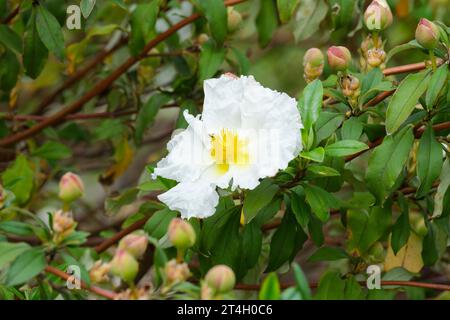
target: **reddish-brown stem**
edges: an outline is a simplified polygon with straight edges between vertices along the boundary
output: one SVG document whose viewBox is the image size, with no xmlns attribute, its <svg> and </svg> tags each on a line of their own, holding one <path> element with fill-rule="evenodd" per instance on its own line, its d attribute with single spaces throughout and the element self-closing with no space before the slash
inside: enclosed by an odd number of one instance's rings
<svg viewBox="0 0 450 320">
<path fill-rule="evenodd" d="M 87 120 L 94 119 L 115 118 L 122 117 L 131 115 L 136 114 L 139 110 L 122 110 L 124 111 L 110 112 L 101 112 L 85 114 L 80 113 L 76 114 L 70 114 L 63 119 L 67 120 Z M 22 121 L 43 121 L 49 118 L 49 116 L 39 115 L 13 115 L 7 114 L 0 118 L 5 120 Z M 178 104 L 173 103 L 162 106 L 165 110 L 167 108 L 178 107 Z"/>
<path fill-rule="evenodd" d="M 381 281 L 381 286 L 403 286 L 425 288 L 446 291 L 450 291 L 450 285 L 441 284 L 429 283 L 414 281 Z M 236 284 L 235 289 L 238 290 L 251 291 L 255 291 L 260 290 L 261 286 L 260 284 Z M 293 282 L 288 282 L 286 283 L 281 283 L 280 286 L 283 290 L 284 289 L 295 286 L 297 285 Z M 318 283 L 309 283 L 310 288 L 318 288 Z M 363 285 L 366 283 L 363 281 L 358 282 Z"/>
<path fill-rule="evenodd" d="M 127 43 L 128 39 L 127 37 L 123 37 L 119 42 L 112 47 L 108 49 L 103 49 L 91 60 L 84 66 L 78 70 L 72 75 L 67 79 L 64 82 L 59 88 L 46 97 L 44 97 L 40 104 L 37 106 L 36 113 L 40 113 L 44 112 L 49 105 L 54 102 L 57 97 L 63 92 L 72 86 L 84 77 L 97 66 L 102 63 L 105 59 Z"/>
<path fill-rule="evenodd" d="M 160 34 L 148 43 L 140 54 L 129 58 L 106 78 L 101 81 L 79 99 L 45 120 L 27 129 L 0 140 L 0 146 L 7 146 L 21 141 L 31 137 L 39 133 L 46 128 L 50 126 L 59 124 L 68 115 L 79 111 L 85 104 L 98 95 L 102 93 L 114 82 L 136 63 L 146 57 L 148 52 L 182 28 L 200 18 L 200 14 L 196 13 L 186 18 L 174 25 L 166 31 Z M 225 6 L 229 6 L 248 1 L 246 0 L 230 0 L 225 2 Z"/>
<path fill-rule="evenodd" d="M 8 24 L 19 14 L 20 10 L 20 5 L 17 5 L 17 7 L 1 22 L 4 24 Z"/>
<path fill-rule="evenodd" d="M 114 300 L 116 296 L 116 293 L 94 286 L 88 286 L 85 282 L 81 281 L 81 287 L 84 289 L 103 297 L 112 300 Z M 68 280 L 71 276 L 68 274 L 52 266 L 47 266 L 45 267 L 45 271 L 54 275 L 64 280 Z"/>
<path fill-rule="evenodd" d="M 96 252 L 99 253 L 103 252 L 116 243 L 122 239 L 122 238 L 136 230 L 137 230 L 143 227 L 148 219 L 148 217 L 138 220 L 138 221 L 126 228 L 122 230 L 113 236 L 107 239 L 106 240 L 95 247 Z"/>
<path fill-rule="evenodd" d="M 427 66 L 425 62 L 419 62 L 421 63 L 417 63 L 399 66 L 388 68 L 387 67 L 384 71 L 383 69 L 383 74 L 386 76 L 403 73 L 419 71 L 425 69 Z M 443 63 L 442 59 L 438 59 L 437 64 L 439 65 Z"/>
</svg>

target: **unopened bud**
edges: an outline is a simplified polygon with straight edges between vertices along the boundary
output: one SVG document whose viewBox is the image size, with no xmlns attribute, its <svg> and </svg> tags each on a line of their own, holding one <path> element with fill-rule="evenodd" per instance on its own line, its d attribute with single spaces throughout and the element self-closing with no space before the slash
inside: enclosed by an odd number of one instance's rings
<svg viewBox="0 0 450 320">
<path fill-rule="evenodd" d="M 168 262 L 165 267 L 165 272 L 167 283 L 170 285 L 186 281 L 190 276 L 191 274 L 188 265 L 185 263 L 179 263 L 174 259 Z"/>
<path fill-rule="evenodd" d="M 196 239 L 196 235 L 194 230 L 190 223 L 179 218 L 174 218 L 171 222 L 168 229 L 168 234 L 170 242 L 174 245 L 177 249 L 184 250 L 191 247 L 195 244 Z"/>
<path fill-rule="evenodd" d="M 203 45 L 205 43 L 209 40 L 209 36 L 207 34 L 203 33 L 201 34 L 197 37 L 197 41 L 199 45 Z"/>
<path fill-rule="evenodd" d="M 225 265 L 217 265 L 208 271 L 205 277 L 205 281 L 207 285 L 217 293 L 225 293 L 233 289 L 235 282 L 235 275 L 232 269 Z"/>
<path fill-rule="evenodd" d="M 108 274 L 110 270 L 110 265 L 102 262 L 101 260 L 97 260 L 89 271 L 89 275 L 92 282 L 97 283 L 108 281 Z"/>
<path fill-rule="evenodd" d="M 310 82 L 318 78 L 322 74 L 324 65 L 324 56 L 320 50 L 316 48 L 309 48 L 305 54 L 303 59 L 304 73 L 304 77 L 307 82 Z"/>
<path fill-rule="evenodd" d="M 60 240 L 61 240 L 66 237 L 73 232 L 77 224 L 76 223 L 73 218 L 73 216 L 71 212 L 66 212 L 62 210 L 60 210 L 53 214 L 52 220 L 53 222 L 52 227 L 56 237 Z"/>
<path fill-rule="evenodd" d="M 136 232 L 126 236 L 120 241 L 119 245 L 119 249 L 121 249 L 125 250 L 136 258 L 138 259 L 142 257 L 144 254 L 147 248 L 148 244 L 148 240 L 146 235 L 142 232 Z"/>
<path fill-rule="evenodd" d="M 112 274 L 117 276 L 126 282 L 130 283 L 133 282 L 138 272 L 139 266 L 137 260 L 129 253 L 126 250 L 118 249 L 113 259 L 110 264 L 111 268 L 110 270 Z"/>
<path fill-rule="evenodd" d="M 59 185 L 59 198 L 65 202 L 69 203 L 83 196 L 84 191 L 84 185 L 81 179 L 78 175 L 68 172 L 61 179 Z"/>
<path fill-rule="evenodd" d="M 350 75 L 348 75 L 341 80 L 341 84 L 342 92 L 348 99 L 351 105 L 355 105 L 360 94 L 360 82 L 358 78 Z"/>
<path fill-rule="evenodd" d="M 367 8 L 364 14 L 364 22 L 366 26 L 369 31 L 381 31 L 385 29 L 392 24 L 393 20 L 393 16 L 388 4 L 385 0 L 373 0 Z"/>
<path fill-rule="evenodd" d="M 328 49 L 327 53 L 328 61 L 330 67 L 338 71 L 342 71 L 346 70 L 349 66 L 351 61 L 351 56 L 350 52 L 346 47 L 340 46 L 333 46 Z"/>
<path fill-rule="evenodd" d="M 416 40 L 419 44 L 425 48 L 430 50 L 435 48 L 439 41 L 440 36 L 438 27 L 432 22 L 424 18 L 421 18 L 416 29 L 415 36 Z"/>
<path fill-rule="evenodd" d="M 369 49 L 367 52 L 367 61 L 369 65 L 373 68 L 381 66 L 385 62 L 386 58 L 386 54 L 384 50 L 380 49 Z"/>
<path fill-rule="evenodd" d="M 242 17 L 240 13 L 231 6 L 227 8 L 228 20 L 228 30 L 231 32 L 237 31 L 242 22 Z"/>
</svg>

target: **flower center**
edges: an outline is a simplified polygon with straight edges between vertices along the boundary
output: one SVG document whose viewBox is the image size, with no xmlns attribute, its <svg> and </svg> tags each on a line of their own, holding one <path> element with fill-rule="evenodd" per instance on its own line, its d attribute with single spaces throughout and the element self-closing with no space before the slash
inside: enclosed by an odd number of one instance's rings
<svg viewBox="0 0 450 320">
<path fill-rule="evenodd" d="M 217 166 L 220 171 L 224 172 L 228 171 L 230 165 L 245 165 L 249 163 L 248 144 L 247 139 L 243 139 L 239 137 L 237 132 L 227 129 L 222 129 L 219 134 L 212 135 L 211 138 L 211 156 L 215 161 Z"/>
</svg>

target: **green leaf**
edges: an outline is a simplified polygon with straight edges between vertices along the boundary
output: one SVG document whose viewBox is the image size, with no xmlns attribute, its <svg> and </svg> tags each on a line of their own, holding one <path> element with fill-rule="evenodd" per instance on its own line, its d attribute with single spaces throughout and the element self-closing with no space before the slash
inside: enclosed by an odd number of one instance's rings
<svg viewBox="0 0 450 320">
<path fill-rule="evenodd" d="M 269 204 L 275 195 L 279 191 L 279 187 L 270 180 L 266 179 L 261 182 L 255 189 L 248 191 L 248 192 L 244 200 L 243 213 L 244 211 L 245 220 L 248 224 L 262 208 Z"/>
<path fill-rule="evenodd" d="M 242 243 L 244 262 L 248 269 L 252 268 L 256 265 L 261 254 L 262 242 L 262 232 L 258 224 L 257 224 L 255 220 L 250 223 L 246 224 L 242 233 Z"/>
<path fill-rule="evenodd" d="M 27 244 L 22 242 L 20 243 L 16 243 L 0 242 L 0 269 L 1 269 L 7 264 L 14 260 L 25 251 L 29 249 L 31 247 Z"/>
<path fill-rule="evenodd" d="M 288 22 L 291 18 L 300 2 L 300 0 L 277 0 L 277 4 L 279 17 L 282 23 L 284 23 Z"/>
<path fill-rule="evenodd" d="M 395 133 L 407 119 L 413 110 L 419 99 L 426 90 L 430 79 L 428 70 L 417 73 L 408 75 L 401 83 L 397 89 L 389 103 L 386 113 L 386 130 L 388 134 Z"/>
<path fill-rule="evenodd" d="M 336 131 L 344 120 L 345 116 L 346 115 L 338 113 L 325 111 L 321 113 L 314 126 L 315 128 L 315 141 L 317 144 L 331 135 L 336 132 Z"/>
<path fill-rule="evenodd" d="M 315 297 L 316 299 L 323 300 L 339 300 L 344 298 L 345 285 L 345 281 L 341 279 L 339 273 L 335 272 L 329 271 L 322 276 L 319 283 Z"/>
<path fill-rule="evenodd" d="M 153 34 L 153 32 L 156 22 L 159 10 L 159 1 L 152 1 L 149 3 L 142 3 L 137 5 L 131 16 L 130 22 L 131 26 L 131 31 L 129 43 L 129 47 L 132 54 L 136 56 L 141 53 L 145 46 L 149 37 Z"/>
<path fill-rule="evenodd" d="M 431 125 L 428 125 L 420 140 L 417 155 L 417 173 L 420 183 L 420 185 L 415 195 L 419 198 L 426 195 L 432 187 L 433 183 L 440 175 L 443 163 L 442 150 L 442 145 L 436 140 L 434 131 Z"/>
<path fill-rule="evenodd" d="M 8 48 L 16 52 L 16 53 L 21 54 L 23 49 L 22 46 L 22 41 L 19 35 L 12 29 L 8 26 L 4 24 L 0 24 L 0 42 Z"/>
<path fill-rule="evenodd" d="M 363 124 L 355 117 L 353 117 L 343 122 L 342 128 L 341 131 L 341 135 L 343 140 L 358 140 L 360 137 L 363 131 Z"/>
<path fill-rule="evenodd" d="M 90 15 L 95 6 L 96 2 L 96 0 L 81 0 L 80 5 L 81 11 L 84 18 L 87 19 Z"/>
<path fill-rule="evenodd" d="M 270 273 L 264 280 L 259 293 L 259 300 L 279 300 L 280 298 L 281 292 L 280 285 L 277 274 L 275 273 Z"/>
<path fill-rule="evenodd" d="M 428 110 L 431 110 L 437 103 L 439 98 L 444 92 L 444 87 L 446 86 L 448 75 L 448 64 L 444 64 L 435 71 L 431 77 L 428 89 L 426 93 L 425 99 L 426 105 Z"/>
<path fill-rule="evenodd" d="M 294 36 L 297 43 L 310 37 L 318 30 L 321 22 L 326 16 L 328 9 L 327 5 L 324 0 L 302 0 L 298 9 L 297 12 L 294 23 Z"/>
<path fill-rule="evenodd" d="M 2 231 L 9 234 L 12 234 L 20 236 L 29 236 L 34 235 L 34 232 L 32 227 L 28 224 L 23 222 L 17 221 L 2 221 L 4 222 L 0 222 L 0 231 Z"/>
<path fill-rule="evenodd" d="M 197 1 L 197 2 L 207 19 L 209 24 L 210 29 L 213 37 L 217 43 L 218 47 L 222 46 L 227 34 L 227 29 L 228 21 L 227 10 L 225 6 L 224 1 L 220 0 L 214 0 L 202 1 Z"/>
<path fill-rule="evenodd" d="M 270 42 L 274 33 L 278 26 L 278 20 L 276 6 L 274 0 L 266 0 L 260 2 L 260 8 L 256 20 L 256 26 L 258 31 L 259 37 L 259 43 L 261 47 L 266 47 Z"/>
<path fill-rule="evenodd" d="M 39 5 L 37 8 L 36 25 L 37 31 L 41 40 L 48 50 L 54 54 L 60 60 L 64 60 L 65 54 L 65 48 L 64 37 L 62 31 L 62 29 L 57 20 L 43 5 Z"/>
<path fill-rule="evenodd" d="M 307 172 L 317 177 L 325 177 L 340 176 L 340 172 L 335 169 L 327 166 L 317 165 L 311 165 L 307 167 Z"/>
<path fill-rule="evenodd" d="M 391 49 L 388 53 L 386 59 L 386 63 L 395 55 L 403 51 L 413 49 L 422 49 L 422 47 L 418 44 L 416 40 L 413 40 L 405 44 L 399 45 Z"/>
<path fill-rule="evenodd" d="M 199 81 L 203 81 L 210 78 L 214 76 L 221 66 L 224 60 L 225 56 L 225 49 L 222 47 L 216 47 L 212 41 L 208 41 L 203 45 L 199 60 Z"/>
<path fill-rule="evenodd" d="M 365 143 L 354 140 L 341 140 L 337 142 L 332 144 L 325 147 L 325 151 L 326 155 L 333 157 L 343 157 L 358 153 L 369 148 Z"/>
<path fill-rule="evenodd" d="M 169 224 L 170 224 L 171 220 L 177 217 L 177 213 L 167 208 L 160 210 L 155 212 L 145 224 L 144 229 L 150 237 L 157 239 L 161 238 L 167 233 Z"/>
<path fill-rule="evenodd" d="M 248 75 L 249 73 L 250 65 L 251 67 L 250 62 L 247 56 L 242 52 L 238 49 L 233 47 L 231 49 L 233 52 L 236 58 L 238 64 L 239 70 L 239 74 L 242 75 Z"/>
<path fill-rule="evenodd" d="M 34 156 L 42 158 L 48 160 L 59 160 L 64 159 L 70 157 L 72 153 L 70 148 L 63 144 L 57 142 L 51 141 L 45 143 L 37 149 L 32 152 L 31 155 Z"/>
<path fill-rule="evenodd" d="M 398 201 L 402 211 L 401 215 L 397 219 L 397 220 L 392 229 L 391 246 L 395 255 L 398 253 L 398 252 L 408 241 L 410 234 L 409 211 L 407 203 L 403 196 L 399 195 Z"/>
<path fill-rule="evenodd" d="M 33 79 L 37 78 L 42 71 L 47 61 L 48 57 L 48 51 L 46 47 L 41 40 L 39 36 L 36 24 L 36 11 L 33 6 L 32 14 L 24 36 L 24 50 L 23 61 L 26 74 Z"/>
<path fill-rule="evenodd" d="M 303 151 L 300 153 L 300 157 L 317 162 L 323 162 L 325 155 L 325 150 L 323 147 L 319 147 L 309 151 Z"/>
<path fill-rule="evenodd" d="M 321 80 L 316 79 L 305 87 L 301 96 L 299 99 L 298 108 L 300 112 L 305 131 L 309 133 L 309 130 L 318 119 L 321 111 L 323 95 L 323 88 Z"/>
<path fill-rule="evenodd" d="M 6 275 L 6 284 L 9 286 L 14 286 L 25 283 L 32 278 L 37 275 L 45 268 L 46 262 L 44 252 L 42 248 L 33 248 L 26 251 L 19 255 L 12 263 Z"/>
<path fill-rule="evenodd" d="M 16 85 L 20 71 L 20 65 L 15 53 L 10 50 L 6 48 L 3 53 L 0 53 L 0 95 L 2 90 L 8 96 L 10 92 Z"/>
<path fill-rule="evenodd" d="M 305 201 L 305 197 L 294 191 L 293 190 L 290 194 L 290 203 L 291 209 L 294 214 L 297 221 L 302 227 L 306 227 L 309 221 L 310 209 L 308 205 Z"/>
<path fill-rule="evenodd" d="M 349 256 L 344 250 L 340 248 L 328 247 L 321 247 L 314 253 L 310 256 L 308 260 L 311 262 L 324 261 L 331 261 L 343 259 L 347 259 L 350 257 Z"/>
<path fill-rule="evenodd" d="M 303 271 L 300 266 L 296 263 L 293 264 L 294 277 L 296 285 L 296 289 L 300 295 L 301 299 L 304 300 L 310 300 L 311 298 L 311 290 L 309 286 L 309 283 Z"/>
<path fill-rule="evenodd" d="M 405 127 L 395 135 L 391 135 L 386 137 L 381 145 L 375 148 L 369 160 L 365 181 L 369 190 L 377 199 L 380 204 L 389 196 L 396 181 L 401 173 L 408 158 L 414 139 L 413 131 L 411 127 Z"/>
<path fill-rule="evenodd" d="M 307 238 L 306 234 L 296 222 L 295 219 L 290 211 L 286 211 L 286 212 L 279 227 L 274 234 L 271 241 L 268 265 L 265 272 L 269 272 L 274 271 L 281 267 L 285 263 L 291 259 L 296 252 L 296 241 L 298 241 L 298 246 L 302 245 Z"/>
<path fill-rule="evenodd" d="M 311 207 L 311 208 L 314 213 L 321 221 L 326 222 L 329 218 L 330 214 L 329 213 L 329 208 L 335 208 L 339 206 L 336 200 L 333 195 L 321 188 L 310 184 L 304 185 L 306 200 Z"/>
<path fill-rule="evenodd" d="M 140 109 L 136 118 L 135 139 L 138 144 L 142 143 L 142 138 L 146 129 L 150 127 L 153 123 L 155 118 L 159 111 L 162 106 L 166 104 L 170 101 L 171 97 L 165 94 L 156 94 L 151 96 L 142 108 Z"/>
<path fill-rule="evenodd" d="M 34 178 L 33 180 L 34 173 L 28 161 L 24 155 L 19 155 L 11 166 L 7 170 L 3 172 L 2 177 L 3 185 L 8 189 L 13 192 L 16 198 L 15 202 L 19 205 L 23 205 L 29 200 L 34 184 Z"/>
<path fill-rule="evenodd" d="M 423 258 L 424 265 L 431 266 L 435 264 L 438 261 L 439 257 L 438 247 L 437 243 L 438 239 L 438 228 L 434 221 L 430 222 L 425 219 L 425 221 L 427 228 L 427 233 L 423 239 L 422 260 Z M 446 243 L 445 246 L 446 248 Z"/>
</svg>

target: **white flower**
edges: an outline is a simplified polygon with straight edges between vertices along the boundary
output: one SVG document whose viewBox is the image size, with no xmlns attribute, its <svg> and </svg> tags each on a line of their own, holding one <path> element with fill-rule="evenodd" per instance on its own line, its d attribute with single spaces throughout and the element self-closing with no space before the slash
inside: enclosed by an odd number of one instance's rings
<svg viewBox="0 0 450 320">
<path fill-rule="evenodd" d="M 160 176 L 178 181 L 178 185 L 157 198 L 171 209 L 180 211 L 183 218 L 197 217 L 205 218 L 214 214 L 219 198 L 216 188 L 230 188 L 254 189 L 262 178 L 273 176 L 280 170 L 285 169 L 290 161 L 302 150 L 300 131 L 302 126 L 296 100 L 284 94 L 262 87 L 252 76 L 236 78 L 226 74 L 217 79 L 211 79 L 204 82 L 205 99 L 202 116 L 193 117 L 185 111 L 184 115 L 189 125 L 186 130 L 174 136 L 168 144 L 169 155 L 160 161 L 155 169 L 153 177 Z"/>
</svg>

